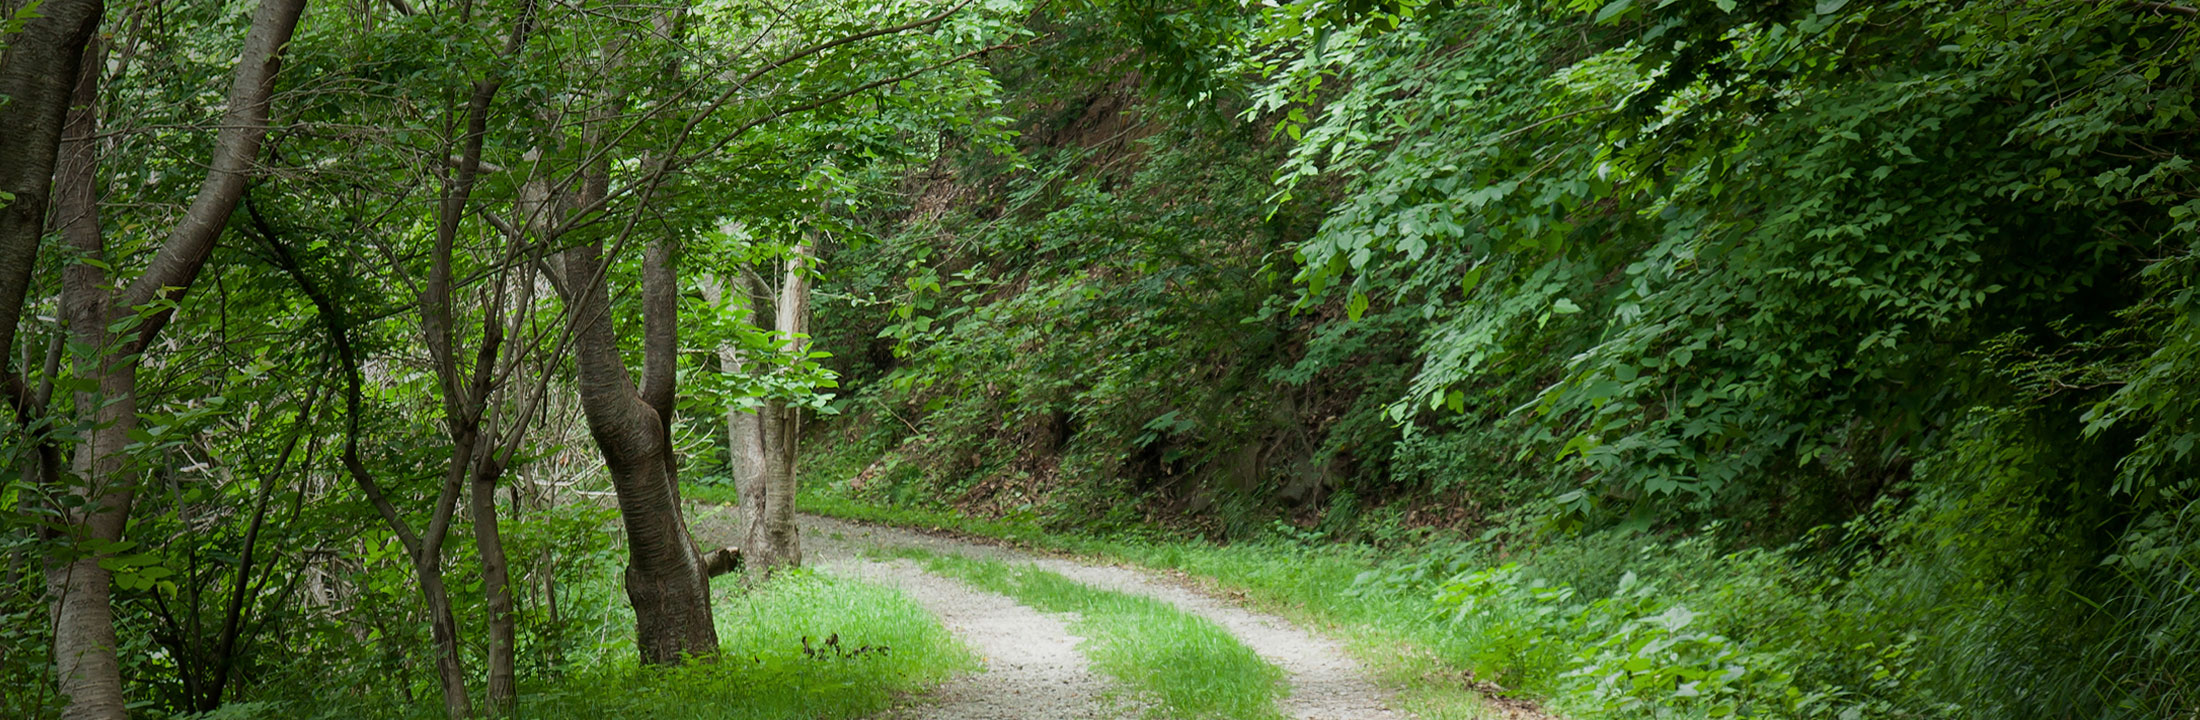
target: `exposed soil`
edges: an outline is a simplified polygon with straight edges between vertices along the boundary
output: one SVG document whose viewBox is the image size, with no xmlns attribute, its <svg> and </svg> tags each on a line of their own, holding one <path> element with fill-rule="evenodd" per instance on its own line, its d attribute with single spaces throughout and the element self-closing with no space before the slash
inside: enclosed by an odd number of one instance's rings
<svg viewBox="0 0 2200 720">
<path fill-rule="evenodd" d="M 1336 641 L 1305 631 L 1278 617 L 1247 610 L 1143 571 L 1027 554 L 996 546 L 805 515 L 802 519 L 806 559 L 814 566 L 897 587 L 940 616 L 947 627 L 988 660 L 988 672 L 965 676 L 942 689 L 938 704 L 900 709 L 893 717 L 947 720 L 951 718 L 1080 718 L 1136 715 L 1133 710 L 1105 705 L 1106 685 L 1092 674 L 1060 616 L 1040 614 L 1007 598 L 924 573 L 909 562 L 882 563 L 861 557 L 862 546 L 915 547 L 935 552 L 1030 563 L 1099 588 L 1156 598 L 1222 625 L 1248 647 L 1284 671 L 1293 689 L 1280 708 L 1288 717 L 1310 720 L 1403 720 L 1407 715 L 1392 709 L 1394 701 Z"/>
</svg>

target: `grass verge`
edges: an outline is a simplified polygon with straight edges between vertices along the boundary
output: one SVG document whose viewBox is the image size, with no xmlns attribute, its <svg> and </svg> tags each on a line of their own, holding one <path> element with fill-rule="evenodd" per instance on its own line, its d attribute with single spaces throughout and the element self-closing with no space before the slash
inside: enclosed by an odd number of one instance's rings
<svg viewBox="0 0 2200 720">
<path fill-rule="evenodd" d="M 672 720 L 762 720 L 863 717 L 887 708 L 898 694 L 919 691 L 977 663 L 930 614 L 893 589 L 826 575 L 799 571 L 783 575 L 754 590 L 741 593 L 729 579 L 720 583 L 716 613 L 722 655 L 718 662 L 671 669 L 601 666 L 528 696 L 532 711 L 521 716 L 557 720 L 606 720 L 620 717 Z"/>
<path fill-rule="evenodd" d="M 795 571 L 744 593 L 728 577 L 714 591 L 721 655 L 716 661 L 669 668 L 640 667 L 634 664 L 630 642 L 623 652 L 607 652 L 552 683 L 523 687 L 513 717 L 549 720 L 826 720 L 866 717 L 887 708 L 897 697 L 936 685 L 956 673 L 977 669 L 977 661 L 928 613 L 896 590 L 828 575 Z M 412 706 L 332 707 L 317 715 L 285 703 L 225 709 L 224 720 L 269 717 L 428 719 L 442 716 L 432 697 Z M 631 625 L 604 629 L 608 635 L 631 634 Z"/>
<path fill-rule="evenodd" d="M 1093 588 L 1055 573 L 1028 566 L 906 548 L 882 551 L 882 555 L 920 560 L 934 573 L 962 580 L 1046 612 L 1076 613 L 1072 628 L 1089 640 L 1083 649 L 1096 667 L 1155 703 L 1151 715 L 1188 720 L 1281 720 L 1275 702 L 1285 690 L 1282 673 L 1214 623 L 1152 598 Z"/>
</svg>

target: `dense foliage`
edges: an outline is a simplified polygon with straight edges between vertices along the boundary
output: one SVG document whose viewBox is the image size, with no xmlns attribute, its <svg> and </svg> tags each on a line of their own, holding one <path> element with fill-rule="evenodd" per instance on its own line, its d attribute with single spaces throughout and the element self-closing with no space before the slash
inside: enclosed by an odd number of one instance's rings
<svg viewBox="0 0 2200 720">
<path fill-rule="evenodd" d="M 2200 710 L 2199 298 L 2200 172 L 2185 155 L 2200 119 L 2200 7 L 2170 2 L 2031 0 L 1413 0 L 560 3 L 512 0 L 314 6 L 253 50 L 291 1 L 0 2 L 0 80 L 17 84 L 37 57 L 75 59 L 78 94 L 52 105 L 53 202 L 0 188 L 0 286 L 23 299 L 1 342 L 0 716 L 53 717 L 76 679 L 113 681 L 105 717 L 414 716 L 555 712 L 626 688 L 634 714 L 692 700 L 787 716 L 862 714 L 967 659 L 894 593 L 799 573 L 713 593 L 680 499 L 752 496 L 743 437 L 785 459 L 806 434 L 802 476 L 828 495 L 1135 539 L 1114 552 L 1215 576 L 1381 632 L 1489 685 L 1578 717 L 2188 718 Z M 1037 603 L 1088 613 L 1126 676 L 1166 609 L 1122 606 L 1046 577 L 941 562 L 939 568 Z M 651 552 L 702 596 L 684 638 L 715 642 L 730 662 L 658 671 L 694 648 L 649 644 Z M 910 653 L 827 665 L 794 659 L 790 641 L 829 627 L 865 627 Z M 1256 659 L 1235 656 L 1231 695 L 1264 708 L 1276 687 Z M 280 60 L 260 123 L 223 120 L 254 106 L 252 74 Z M 70 45 L 40 22 L 88 6 L 93 26 Z M 1154 677 L 1174 706 L 1214 700 L 1197 682 Z M 0 158 L 22 157 L 33 133 L 10 128 Z M 80 673 L 66 647 L 119 665 Z"/>
<path fill-rule="evenodd" d="M 1308 0 L 1258 8 L 1194 7 L 1126 26 L 1104 11 L 1064 10 L 1054 21 L 1140 50 L 1126 57 L 1069 34 L 1002 70 L 1026 164 L 951 156 L 913 182 L 911 206 L 876 220 L 901 236 L 835 256 L 825 336 L 849 383 L 844 452 L 813 467 L 853 475 L 852 493 L 1111 530 L 1148 517 L 1248 538 L 1279 517 L 1331 540 L 1403 543 L 1431 525 L 1466 530 L 1486 543 L 1410 574 L 1450 631 L 1486 639 L 1494 626 L 1549 656 L 1484 661 L 1527 669 L 1543 692 L 1588 697 L 1583 712 L 1617 718 L 1664 712 L 1812 717 L 2177 717 L 2192 711 L 2200 537 L 2193 532 L 2191 260 L 2197 178 L 2184 155 L 2195 119 L 2194 11 L 2176 3 L 1942 2 L 1603 2 L 1337 3 Z"/>
</svg>

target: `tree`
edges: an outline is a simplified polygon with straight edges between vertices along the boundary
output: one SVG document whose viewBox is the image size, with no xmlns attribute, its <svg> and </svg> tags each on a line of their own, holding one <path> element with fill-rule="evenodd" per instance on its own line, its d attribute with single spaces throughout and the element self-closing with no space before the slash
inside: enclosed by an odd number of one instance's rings
<svg viewBox="0 0 2200 720">
<path fill-rule="evenodd" d="M 446 488 L 465 484 L 488 610 L 488 706 L 499 712 L 509 711 L 516 698 L 515 636 L 508 565 L 499 530 L 495 496 L 497 483 L 524 435 L 525 423 L 512 423 L 499 435 L 492 394 L 511 379 L 521 352 L 504 347 L 506 325 L 524 316 L 534 273 L 514 271 L 512 260 L 527 255 L 526 236 L 513 232 L 504 239 L 508 249 L 495 264 L 495 282 L 483 303 L 480 336 L 470 373 L 464 373 L 457 358 L 462 348 L 455 334 L 452 295 L 454 247 L 477 181 L 490 108 L 504 81 L 496 69 L 483 69 L 487 77 L 475 81 L 465 110 L 456 166 L 444 168 L 444 191 L 437 208 L 430 271 L 418 304 L 422 328 L 438 382 L 451 449 L 447 470 Z M 538 14 L 533 2 L 524 2 L 518 10 L 500 57 L 509 60 L 522 50 Z M 528 409 L 516 414 L 526 417 L 543 392 L 539 384 Z M 514 274 L 519 275 L 517 303 L 512 299 Z"/>
<path fill-rule="evenodd" d="M 790 403 L 784 393 L 770 392 L 752 407 L 738 405 L 727 410 L 728 450 L 739 500 L 736 527 L 740 532 L 743 563 L 753 577 L 763 578 L 780 568 L 801 566 L 800 537 L 795 515 L 797 449 L 800 432 L 800 406 Z M 812 242 L 805 238 L 787 250 L 777 289 L 763 279 L 770 266 L 767 258 L 737 269 L 730 284 L 713 277 L 701 285 L 707 301 L 734 314 L 740 322 L 761 325 L 765 311 L 771 311 L 771 338 L 779 341 L 774 354 L 744 349 L 739 342 L 721 342 L 716 352 L 722 373 L 738 377 L 760 372 L 772 372 L 781 357 L 796 367 L 807 361 L 807 321 L 809 316 Z"/>
<path fill-rule="evenodd" d="M 42 3 L 36 12 L 13 37 L 0 36 L 5 42 L 0 65 L 0 126 L 10 130 L 0 137 L 0 384 L 0 392 L 19 416 L 28 409 L 30 391 L 15 372 L 8 372 L 16 334 L 42 235 L 64 123 L 87 44 L 104 11 L 102 0 L 56 0 Z"/>
<path fill-rule="evenodd" d="M 671 663 L 686 655 L 714 655 L 717 643 L 709 612 L 709 575 L 730 568 L 724 552 L 705 557 L 690 539 L 680 505 L 677 450 L 672 441 L 678 363 L 678 232 L 693 232 L 662 221 L 653 224 L 639 268 L 642 366 L 639 384 L 629 374 L 611 324 L 610 263 L 649 217 L 664 217 L 667 205 L 680 205 L 677 181 L 698 164 L 723 162 L 718 153 L 765 124 L 835 106 L 851 98 L 974 58 L 1006 46 L 983 46 L 878 76 L 853 60 L 894 49 L 862 45 L 873 38 L 912 36 L 957 17 L 973 0 L 965 1 L 908 22 L 866 27 L 819 23 L 818 36 L 731 78 L 716 96 L 694 108 L 666 145 L 639 153 L 644 171 L 620 192 L 632 203 L 614 213 L 609 139 L 620 136 L 609 126 L 623 102 L 605 92 L 578 146 L 589 159 L 563 206 L 575 210 L 551 237 L 574 235 L 601 215 L 624 218 L 610 242 L 577 240 L 562 256 L 578 386 L 588 423 L 612 477 L 629 540 L 628 596 L 637 616 L 637 641 L 644 663 Z M 792 523 L 792 413 L 778 413 L 760 434 L 769 468 L 778 468 L 772 502 L 784 521 L 772 541 L 773 563 L 799 561 Z M 762 77 L 800 63 L 819 64 L 837 73 L 818 86 L 736 103 Z M 807 309 L 807 271 L 797 252 L 780 304 L 781 325 L 798 328 Z M 717 137 L 691 153 L 688 143 L 705 131 Z M 677 36 L 670 18 L 658 19 L 658 36 Z M 625 45 L 606 61 L 617 68 Z M 768 26 L 755 40 L 779 36 Z"/>
<path fill-rule="evenodd" d="M 616 491 L 621 518 L 628 534 L 629 563 L 625 576 L 626 593 L 636 615 L 637 647 L 645 664 L 670 664 L 687 657 L 715 656 L 718 642 L 710 607 L 707 568 L 688 531 L 678 495 L 675 450 L 666 429 L 672 408 L 674 333 L 669 314 L 675 312 L 670 252 L 660 243 L 653 243 L 643 269 L 644 311 L 649 317 L 644 343 L 645 369 L 639 389 L 629 375 L 611 325 L 609 296 L 602 247 L 594 243 L 566 251 L 563 258 L 570 297 L 568 318 L 574 329 L 577 381 L 590 432 L 604 457 Z"/>
<path fill-rule="evenodd" d="M 49 163 L 39 170 L 39 132 L 0 137 L 10 200 L 0 236 L 0 310 L 6 310 L 6 455 L 36 482 L 0 485 L 7 529 L 49 526 L 38 540 L 7 538 L 8 579 L 33 547 L 53 585 L 54 649 L 73 717 L 117 717 L 124 702 L 195 712 L 263 691 L 271 639 L 306 633 L 326 652 L 349 652 L 365 636 L 381 660 L 421 669 L 388 693 L 439 693 L 446 716 L 510 708 L 524 667 L 528 557 L 507 558 L 504 543 L 541 541 L 498 497 L 523 467 L 564 451 L 537 412 L 576 394 L 612 476 L 629 536 L 628 580 L 642 659 L 657 664 L 716 652 L 708 578 L 739 566 L 737 550 L 699 551 L 681 517 L 679 436 L 681 333 L 682 246 L 704 227 L 823 191 L 782 185 L 778 124 L 918 102 L 904 83 L 978 57 L 991 37 L 969 2 L 866 6 L 739 3 L 713 8 L 708 27 L 684 29 L 685 13 L 622 3 L 566 13 L 533 3 L 372 4 L 306 19 L 299 1 L 259 4 L 236 67 L 222 61 L 236 7 L 196 2 L 109 20 L 108 43 L 94 41 L 102 6 L 57 0 L 5 13 L 7 121 L 34 130 L 50 110 Z M 774 257 L 764 274 L 790 278 L 765 303 L 799 306 L 808 271 Z M 767 355 L 807 353 L 794 314 Z M 199 104 L 225 103 L 218 132 L 197 133 Z M 278 58 L 304 78 L 273 95 Z M 234 76 L 226 99 L 198 92 L 221 74 Z M 243 243 L 222 240 L 237 206 Z M 146 242 L 143 227 L 174 228 Z M 642 331 L 622 349 L 621 327 Z M 788 149 L 822 158 L 819 144 Z M 375 616 L 336 618 L 366 606 Z"/>
<path fill-rule="evenodd" d="M 209 169 L 199 191 L 147 267 L 125 286 L 115 288 L 99 219 L 97 201 L 97 91 L 103 54 L 97 46 L 84 51 L 88 61 L 80 63 L 55 182 L 55 221 L 67 245 L 84 259 L 66 269 L 62 303 L 75 346 L 84 350 L 76 359 L 80 376 L 95 379 L 95 386 L 77 392 L 76 408 L 89 416 L 90 430 L 76 448 L 69 496 L 81 501 L 66 512 L 69 538 L 81 551 L 53 557 L 46 568 L 55 626 L 54 648 L 60 691 L 69 701 L 65 719 L 123 718 L 125 709 L 112 614 L 110 570 L 102 563 L 120 541 L 137 485 L 127 452 L 136 423 L 137 370 L 141 358 L 199 272 L 242 195 L 266 130 L 271 97 L 282 52 L 303 12 L 304 0 L 265 0 L 256 12 L 240 53 Z"/>
</svg>

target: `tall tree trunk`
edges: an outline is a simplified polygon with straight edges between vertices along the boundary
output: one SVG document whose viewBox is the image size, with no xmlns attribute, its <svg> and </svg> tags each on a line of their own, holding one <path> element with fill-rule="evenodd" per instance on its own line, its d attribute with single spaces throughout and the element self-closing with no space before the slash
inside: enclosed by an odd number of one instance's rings
<svg viewBox="0 0 2200 720">
<path fill-rule="evenodd" d="M 637 644 L 643 663 L 672 665 L 685 656 L 711 656 L 717 652 L 717 638 L 710 609 L 708 574 L 688 532 L 675 489 L 673 449 L 665 431 L 671 406 L 653 407 L 633 382 L 620 354 L 610 318 L 608 284 L 600 244 L 587 244 L 564 252 L 579 391 L 590 432 L 603 455 L 614 486 L 631 553 L 624 583 L 636 616 Z M 670 380 L 653 374 L 672 371 L 669 359 L 645 364 L 652 373 L 642 384 L 654 394 L 669 392 Z M 669 313 L 675 308 L 658 306 L 676 297 L 644 287 L 645 313 Z M 671 279 L 670 267 L 644 269 L 645 286 Z M 672 347 L 667 338 L 653 337 L 644 339 L 645 352 L 657 353 Z M 652 331 L 670 333 L 674 329 L 668 322 L 649 324 Z M 601 188 L 600 177 L 588 182 Z M 652 253 L 652 260 L 670 261 Z"/>
<path fill-rule="evenodd" d="M 760 525 L 772 557 L 752 564 L 767 575 L 780 567 L 800 567 L 802 558 L 795 508 L 798 489 L 796 469 L 797 451 L 800 434 L 800 408 L 788 406 L 783 400 L 773 400 L 767 406 L 768 413 L 762 418 L 766 472 L 761 477 L 763 501 Z M 806 239 L 794 247 L 786 262 L 776 309 L 775 328 L 785 339 L 784 352 L 797 358 L 809 348 L 806 338 L 810 288 L 809 266 L 810 242 Z"/>
<path fill-rule="evenodd" d="M 86 349 L 74 359 L 78 376 L 95 379 L 93 388 L 76 392 L 76 407 L 90 409 L 89 426 L 72 457 L 75 480 L 66 491 L 84 502 L 68 512 L 70 544 L 120 541 L 133 489 L 123 474 L 123 448 L 135 423 L 135 365 L 107 351 L 114 342 L 107 331 L 112 297 L 102 265 L 106 261 L 97 210 L 95 133 L 100 47 L 95 44 L 84 47 L 65 127 L 72 140 L 63 144 L 53 184 L 56 224 L 65 243 L 88 262 L 74 263 L 64 270 L 62 308 L 75 345 Z M 110 603 L 111 578 L 98 553 L 83 553 L 78 557 L 55 559 L 46 569 L 60 695 L 67 699 L 64 720 L 122 718 L 125 713 Z"/>
<path fill-rule="evenodd" d="M 459 161 L 447 183 L 439 206 L 431 269 L 419 302 L 426 343 L 439 384 L 447 431 L 453 443 L 446 470 L 450 485 L 467 485 L 475 542 L 482 566 L 488 614 L 490 675 L 485 699 L 494 713 L 508 710 L 516 700 L 510 597 L 494 500 L 495 486 L 502 467 L 493 462 L 495 437 L 483 437 L 482 426 L 495 385 L 494 370 L 502 347 L 503 273 L 499 275 L 498 287 L 483 312 L 483 333 L 469 380 L 457 362 L 458 348 L 451 289 L 456 239 L 479 171 L 489 107 L 501 84 L 494 80 L 477 82 L 467 105 Z M 507 45 L 507 55 L 522 42 L 531 21 L 523 15 Z"/>
<path fill-rule="evenodd" d="M 798 490 L 795 468 L 799 435 L 799 408 L 790 407 L 781 399 L 769 399 L 759 409 L 730 409 L 727 416 L 729 452 L 739 498 L 736 523 L 742 535 L 742 560 L 752 580 L 761 580 L 780 568 L 801 566 L 800 541 L 795 509 Z M 782 350 L 790 355 L 805 352 L 809 296 L 809 243 L 805 241 L 794 247 L 784 265 L 776 297 L 758 273 L 738 272 L 728 284 L 716 281 L 705 283 L 706 300 L 740 309 L 750 323 L 761 324 L 766 306 L 774 308 L 773 329 L 785 339 Z M 718 349 L 721 371 L 731 375 L 756 371 L 736 347 L 724 346 Z"/>
<path fill-rule="evenodd" d="M 135 489 L 125 470 L 125 450 L 136 421 L 136 371 L 140 356 L 172 315 L 172 305 L 139 317 L 131 310 L 159 299 L 180 300 L 203 266 L 244 189 L 247 172 L 263 139 L 280 51 L 294 31 L 305 0 L 263 0 L 245 37 L 207 174 L 198 192 L 145 271 L 119 292 L 112 290 L 108 271 L 86 262 L 73 265 L 64 272 L 64 310 L 76 339 L 92 356 L 79 360 L 80 374 L 95 379 L 97 391 L 80 394 L 78 408 L 92 408 L 92 426 L 75 455 L 80 484 L 70 490 L 89 501 L 71 520 L 70 532 L 78 541 L 120 541 Z M 60 691 L 69 698 L 64 719 L 119 719 L 125 716 L 110 598 L 111 578 L 94 553 L 49 563 L 48 578 Z M 96 207 L 97 48 L 87 47 L 79 62 L 62 159 L 55 177 L 57 223 L 66 241 L 87 259 L 105 256 Z"/>
<path fill-rule="evenodd" d="M 0 47 L 0 124 L 0 157 L 0 396 L 0 404 L 14 410 L 19 426 L 34 426 L 44 416 L 64 337 L 56 333 L 49 348 L 42 387 L 33 390 L 27 381 L 33 357 L 26 342 L 21 373 L 8 368 L 46 222 L 64 124 L 80 79 L 80 66 L 105 8 L 102 0 L 54 0 L 42 4 L 37 13 Z M 42 431 L 31 438 L 22 477 L 38 487 L 58 485 L 63 458 L 54 438 Z"/>
<path fill-rule="evenodd" d="M 0 375 L 13 376 L 7 369 L 43 231 L 64 123 L 86 47 L 104 11 L 102 0 L 46 0 L 21 31 L 6 39 L 4 55 L 0 55 L 0 104 L 0 180 L 0 191 L 14 199 L 0 198 Z"/>
<path fill-rule="evenodd" d="M 729 458 L 737 490 L 736 525 L 744 565 L 751 570 L 778 565 L 778 553 L 765 531 L 766 485 L 763 479 L 767 472 L 768 459 L 764 437 L 765 417 L 773 412 L 768 408 L 728 408 L 727 415 Z M 714 304 L 734 309 L 751 325 L 759 323 L 768 293 L 754 273 L 737 272 L 729 278 L 714 278 L 702 284 L 706 300 Z M 753 370 L 739 348 L 729 342 L 716 349 L 722 373 L 738 376 Z"/>
</svg>

